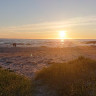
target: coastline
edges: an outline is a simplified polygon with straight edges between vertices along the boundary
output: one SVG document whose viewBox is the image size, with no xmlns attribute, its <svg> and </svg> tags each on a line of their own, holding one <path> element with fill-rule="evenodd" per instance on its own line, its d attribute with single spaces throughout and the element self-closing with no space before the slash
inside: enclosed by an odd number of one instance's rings
<svg viewBox="0 0 96 96">
<path fill-rule="evenodd" d="M 50 66 L 50 64 L 54 63 L 58 63 L 58 62 L 60 63 L 67 62 L 74 59 L 79 58 L 77 57 L 82 56 L 96 60 L 96 49 L 95 45 L 94 47 L 90 46 L 92 47 L 85 46 L 79 47 L 78 45 L 78 47 L 56 48 L 40 47 L 35 47 L 25 48 L 27 47 L 23 48 L 19 47 L 14 48 L 0 47 L 0 66 L 4 67 L 4 68 L 12 70 L 17 73 L 28 77 L 33 78 L 36 72 L 42 69 L 42 68 Z"/>
</svg>

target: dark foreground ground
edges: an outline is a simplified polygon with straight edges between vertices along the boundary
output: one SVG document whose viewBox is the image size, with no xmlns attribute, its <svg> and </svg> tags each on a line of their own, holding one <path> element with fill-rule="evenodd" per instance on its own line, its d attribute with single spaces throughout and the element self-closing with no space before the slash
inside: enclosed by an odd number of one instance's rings
<svg viewBox="0 0 96 96">
<path fill-rule="evenodd" d="M 21 75 L 15 73 L 11 70 L 10 69 L 6 69 L 0 68 L 0 96 L 96 96 L 96 61 L 88 58 L 82 57 L 80 57 L 72 61 L 70 61 L 66 63 L 56 63 L 52 64 L 48 67 L 46 68 L 41 69 L 43 70 L 38 71 L 33 79 L 27 78 L 23 76 L 19 76 Z"/>
</svg>

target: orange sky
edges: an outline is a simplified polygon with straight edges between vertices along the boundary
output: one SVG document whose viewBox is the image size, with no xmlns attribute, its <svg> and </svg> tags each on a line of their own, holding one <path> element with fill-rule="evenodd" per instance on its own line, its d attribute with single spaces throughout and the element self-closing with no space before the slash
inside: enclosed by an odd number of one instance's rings
<svg viewBox="0 0 96 96">
<path fill-rule="evenodd" d="M 1 0 L 0 3 L 0 38 L 4 38 L 23 39 L 56 39 L 61 38 L 59 34 L 60 31 L 67 31 L 66 34 L 67 35 L 63 38 L 72 39 L 96 39 L 96 0 Z"/>
</svg>

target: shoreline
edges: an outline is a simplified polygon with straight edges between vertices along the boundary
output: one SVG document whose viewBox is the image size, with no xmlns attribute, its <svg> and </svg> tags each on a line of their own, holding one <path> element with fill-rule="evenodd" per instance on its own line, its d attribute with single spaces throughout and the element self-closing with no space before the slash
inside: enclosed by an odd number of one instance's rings
<svg viewBox="0 0 96 96">
<path fill-rule="evenodd" d="M 76 47 L 60 48 L 54 48 L 38 47 L 22 48 L 21 47 L 11 48 L 4 47 L 0 47 L 0 66 L 4 67 L 4 68 L 12 70 L 15 72 L 31 78 L 33 78 L 36 72 L 40 70 L 44 67 L 47 67 L 51 65 L 49 64 L 56 63 L 61 63 L 70 61 L 79 57 L 80 56 L 82 56 L 96 60 L 96 47 L 88 47 L 84 46 L 86 47 Z"/>
</svg>

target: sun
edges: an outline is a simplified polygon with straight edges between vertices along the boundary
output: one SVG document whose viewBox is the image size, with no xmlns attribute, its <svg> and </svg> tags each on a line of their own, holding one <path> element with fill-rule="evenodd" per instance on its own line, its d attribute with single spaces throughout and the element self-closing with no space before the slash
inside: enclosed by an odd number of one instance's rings
<svg viewBox="0 0 96 96">
<path fill-rule="evenodd" d="M 60 39 L 65 39 L 66 37 L 66 31 L 59 31 Z"/>
</svg>

